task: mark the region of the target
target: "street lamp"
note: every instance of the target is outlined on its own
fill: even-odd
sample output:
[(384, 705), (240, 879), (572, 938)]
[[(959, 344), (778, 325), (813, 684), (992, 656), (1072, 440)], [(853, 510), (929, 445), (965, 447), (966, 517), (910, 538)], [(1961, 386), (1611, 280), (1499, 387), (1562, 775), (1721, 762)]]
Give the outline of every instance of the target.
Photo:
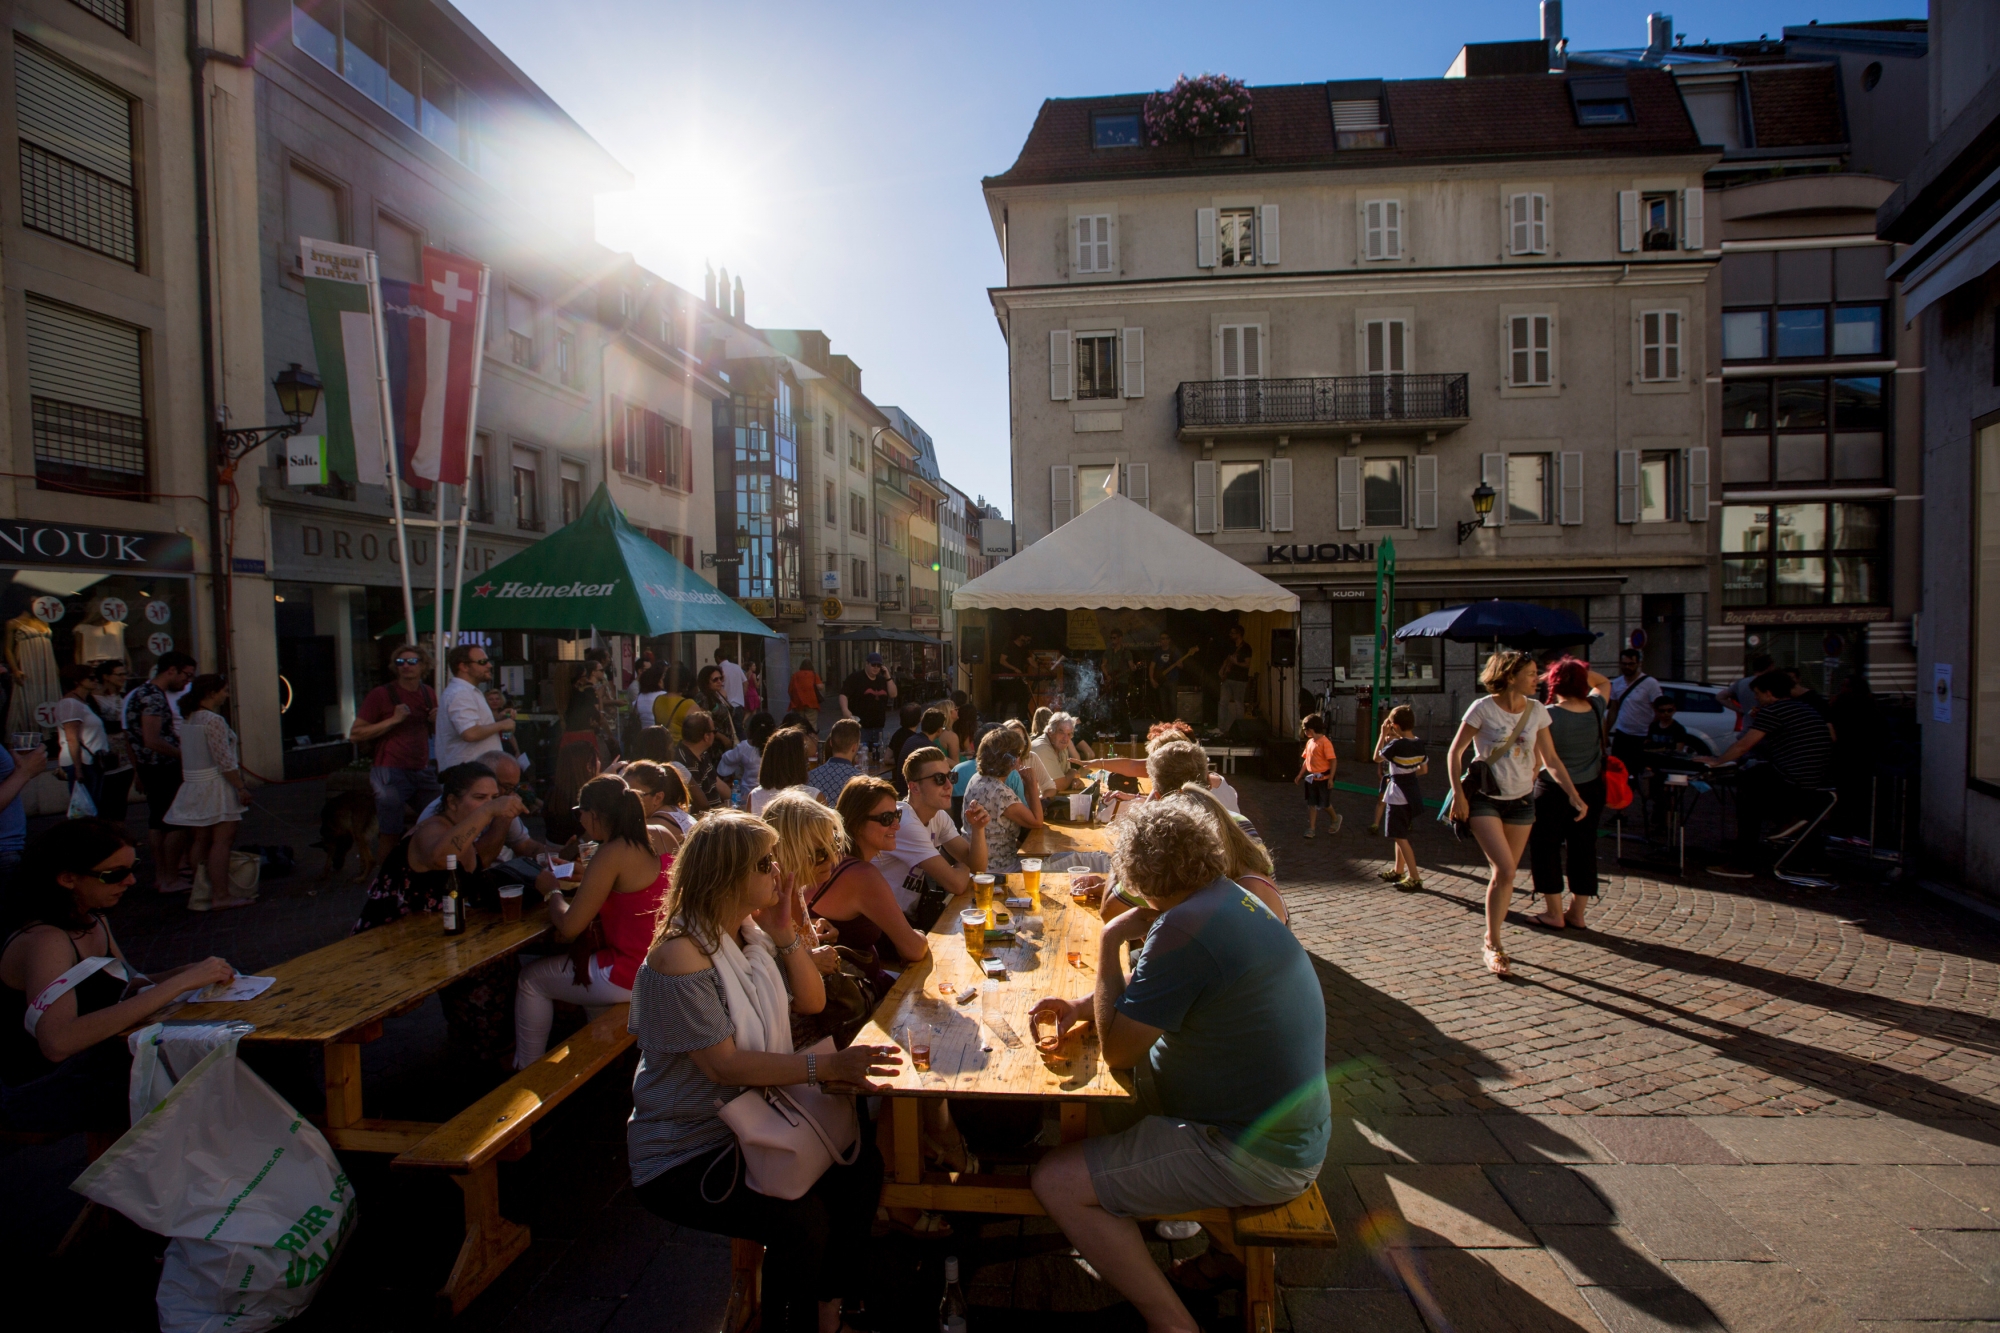
[(223, 429), (218, 432), (219, 463), (229, 469), (246, 454), (269, 443), (301, 434), (306, 421), (316, 412), (323, 386), (313, 373), (303, 370), (298, 363), (291, 363), (288, 368), (278, 373), (273, 381), (281, 409), (289, 419), (284, 424), (238, 429)]
[(1498, 493), (1483, 479), (1473, 492), (1471, 497), (1477, 518), (1469, 521), (1460, 521), (1457, 526), (1458, 544), (1464, 544), (1473, 532), (1484, 526), (1485, 518), (1492, 512)]

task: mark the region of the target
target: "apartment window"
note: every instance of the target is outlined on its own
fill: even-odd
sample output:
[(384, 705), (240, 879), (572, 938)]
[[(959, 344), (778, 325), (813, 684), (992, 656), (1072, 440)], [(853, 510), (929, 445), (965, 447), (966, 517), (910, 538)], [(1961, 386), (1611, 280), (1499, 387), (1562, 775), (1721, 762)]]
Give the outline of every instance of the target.
[(565, 329), (558, 331), (554, 344), (554, 358), (556, 378), (565, 386), (574, 387), (578, 384), (575, 334)]
[(291, 265), (298, 265), (298, 243), (301, 237), (340, 243), (345, 240), (343, 201), (339, 187), (296, 164), (288, 167), (286, 182), (286, 202), (289, 224), (285, 247)]
[(839, 556), (836, 551), (826, 550), (824, 556), (822, 590), (828, 594), (837, 593), (840, 589), (839, 566)]
[(1263, 462), (1224, 462), (1219, 465), (1219, 482), (1222, 504), (1222, 525), (1225, 530), (1261, 530), (1263, 526)]
[(850, 431), (848, 437), (849, 444), (848, 461), (850, 467), (866, 472), (867, 468), (865, 446), (860, 432)]
[(831, 412), (823, 413), (822, 426), (822, 433), (823, 453), (828, 457), (836, 457), (836, 452), (834, 419)]
[(833, 481), (827, 479), (824, 483), (824, 521), (827, 526), (837, 526), (839, 520), (836, 488)]
[(1674, 193), (1641, 193), (1639, 203), (1640, 248), (1646, 251), (1670, 251), (1678, 249), (1675, 226), (1675, 211), (1676, 197)]
[(1386, 148), (1388, 144), (1387, 127), (1384, 122), (1380, 95), (1366, 98), (1336, 98), (1331, 100), (1331, 111), (1335, 132), (1337, 150), (1344, 151)]
[(42, 489), (88, 488), (94, 492), (143, 493), (147, 487), (149, 451), (140, 330), (31, 295), (26, 298), (27, 363), (36, 479)]
[(512, 498), (515, 527), (530, 531), (541, 531), (544, 527), (541, 517), (539, 486), (540, 455), (538, 451), (517, 446), (512, 451)]
[(291, 29), (294, 45), (346, 81), (371, 100), (453, 156), (485, 172), (500, 168), (503, 160), (494, 154), (480, 154), (480, 100), (468, 93), (438, 64), (425, 58), (414, 42), (356, 0), (293, 0)]
[(1364, 244), (1363, 251), (1365, 259), (1372, 261), (1398, 259), (1402, 257), (1403, 249), (1401, 239), (1402, 205), (1400, 200), (1390, 199), (1366, 200), (1362, 206)]
[(1546, 315), (1515, 315), (1508, 319), (1509, 367), (1509, 383), (1515, 387), (1544, 387), (1552, 383), (1552, 339), (1553, 317)]
[(850, 493), (850, 529), (856, 533), (864, 534), (868, 531), (867, 516), (867, 503), (865, 497), (856, 493)]
[(1547, 253), (1547, 198), (1545, 194), (1529, 192), (1510, 195), (1508, 202), (1510, 254), (1518, 255), (1541, 254)]
[(1252, 266), (1255, 262), (1255, 210), (1250, 208), (1230, 208), (1218, 210), (1219, 245), (1218, 261), (1221, 267)]
[(1405, 521), (1405, 498), (1408, 469), (1406, 458), (1369, 458), (1361, 461), (1364, 527), (1402, 527)]
[(1408, 330), (1406, 321), (1398, 319), (1366, 320), (1363, 331), (1364, 373), (1371, 375), (1402, 374), (1408, 370)]
[(23, 225), (137, 267), (138, 253), (131, 101), (126, 95), (52, 58), (17, 37), (14, 47)]
[(1678, 499), (1679, 451), (1660, 450), (1656, 451), (1636, 451), (1635, 521), (1639, 523), (1672, 521), (1680, 517)]
[(1086, 465), (1078, 465), (1076, 472), (1076, 483), (1077, 501), (1074, 512), (1079, 514), (1087, 511), (1106, 498), (1106, 488), (1116, 471), (1116, 464)]
[(468, 478), (465, 494), (470, 520), (484, 523), (492, 521), (490, 479), (493, 473), (491, 464), (493, 441), (489, 434), (482, 432), (475, 435), (468, 471)]
[(380, 276), (385, 279), (414, 284), (422, 281), (422, 239), (416, 231), (384, 215), (378, 214), (375, 220), (375, 246)]
[(1635, 120), (1627, 80), (1622, 74), (1596, 76), (1573, 76), (1567, 80), (1576, 122), (1581, 127), (1628, 124)]
[(510, 358), (514, 364), (529, 368), (535, 366), (535, 340), (537, 313), (537, 303), (533, 296), (519, 288), (509, 286), (507, 294), (506, 315)]
[(1220, 328), (1221, 354), (1221, 377), (1225, 379), (1257, 378), (1261, 376), (1261, 326), (1252, 325), (1225, 325)]
[(581, 516), (585, 497), (585, 469), (582, 463), (564, 460), (560, 465), (560, 494), (561, 522), (566, 525), (575, 521)]
[(132, 36), (128, 0), (71, 0), (75, 4), (116, 29), (122, 34)]
[(867, 563), (865, 559), (856, 558), (851, 561), (852, 585), (853, 595), (857, 597), (865, 597), (868, 589), (867, 570)]
[(1878, 504), (1832, 503), (1722, 506), (1723, 597), (1725, 606), (1877, 605), (1887, 600), (1884, 557), (1886, 509)]
[(1888, 414), (1885, 376), (1731, 379), (1723, 382), (1722, 447), (1723, 483), (1812, 483), (1877, 480), (1885, 473)]
[(1547, 524), (1553, 521), (1554, 502), (1551, 489), (1554, 478), (1550, 455), (1537, 453), (1507, 455), (1505, 477), (1506, 524)]
[(1076, 218), (1076, 273), (1104, 273), (1112, 270), (1112, 246), (1111, 237), (1112, 219), (1110, 215), (1089, 215)]
[(1810, 360), (1849, 357), (1879, 357), (1884, 355), (1887, 287), (1883, 273), (1888, 253), (1885, 247), (1866, 247), (1726, 254), (1722, 263), (1723, 353), (1725, 361)]
[(1650, 382), (1678, 381), (1681, 377), (1682, 355), (1682, 316), (1677, 310), (1644, 311), (1640, 316), (1640, 380)]
[(1118, 337), (1115, 332), (1077, 334), (1074, 340), (1075, 353), (1076, 397), (1080, 399), (1118, 398), (1117, 373)]
[(1094, 114), (1092, 121), (1093, 148), (1100, 149), (1143, 147), (1144, 140), (1140, 114), (1136, 112)]

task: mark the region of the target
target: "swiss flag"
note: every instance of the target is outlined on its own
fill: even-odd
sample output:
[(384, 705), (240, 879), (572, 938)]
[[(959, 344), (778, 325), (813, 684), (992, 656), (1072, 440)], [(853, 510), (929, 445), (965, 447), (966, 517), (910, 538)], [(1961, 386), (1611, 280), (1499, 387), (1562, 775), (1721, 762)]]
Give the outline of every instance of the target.
[(404, 475), (414, 486), (425, 487), (437, 483), (463, 485), (467, 475), (471, 431), (472, 391), (479, 325), (481, 279), (484, 266), (469, 258), (425, 246), (422, 258), (423, 280), (412, 288), (413, 303), (422, 313), (422, 320), (411, 320), (403, 439), (407, 453)]

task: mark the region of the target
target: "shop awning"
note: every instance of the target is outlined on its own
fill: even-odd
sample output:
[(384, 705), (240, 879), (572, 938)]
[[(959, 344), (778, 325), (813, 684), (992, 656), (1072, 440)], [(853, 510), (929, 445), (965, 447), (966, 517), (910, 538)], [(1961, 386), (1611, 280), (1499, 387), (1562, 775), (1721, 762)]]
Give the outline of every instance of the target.
[(863, 626), (824, 636), (826, 642), (887, 642), (938, 645), (943, 641), (937, 637), (911, 630), (888, 626)]
[(1122, 495), (1112, 495), (987, 573), (952, 592), (954, 610), (1015, 610), (1096, 608), (1212, 610), (1243, 612), (1296, 612), (1300, 599), (1293, 593)]
[[(694, 632), (782, 637), (629, 524), (601, 485), (574, 522), (462, 584), (464, 607), (458, 627), (468, 630), (584, 630), (644, 636)], [(416, 612), (417, 631), (433, 629), (431, 607)], [(406, 634), (400, 622), (384, 636)], [(443, 598), (447, 622), (452, 599)]]

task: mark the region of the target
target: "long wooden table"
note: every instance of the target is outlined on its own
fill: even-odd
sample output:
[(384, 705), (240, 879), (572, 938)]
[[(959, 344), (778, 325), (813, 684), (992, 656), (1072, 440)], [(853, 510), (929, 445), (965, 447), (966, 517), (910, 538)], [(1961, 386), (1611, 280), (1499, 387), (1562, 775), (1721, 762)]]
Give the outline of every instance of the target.
[(545, 914), (531, 910), (518, 922), (504, 922), (497, 913), (470, 909), (464, 934), (444, 936), (439, 915), (419, 913), (341, 940), (267, 969), (277, 982), (252, 1001), (183, 1006), (177, 1016), (211, 1021), (243, 1020), (256, 1026), (245, 1042), (311, 1044), (323, 1047), (326, 1095), (325, 1134), (336, 1149), (397, 1154), (410, 1149), (438, 1128), (434, 1123), (368, 1118), (362, 1113), (361, 1046), (380, 1037), (384, 1021), (411, 1010), (449, 984), (540, 939), (549, 928)]

